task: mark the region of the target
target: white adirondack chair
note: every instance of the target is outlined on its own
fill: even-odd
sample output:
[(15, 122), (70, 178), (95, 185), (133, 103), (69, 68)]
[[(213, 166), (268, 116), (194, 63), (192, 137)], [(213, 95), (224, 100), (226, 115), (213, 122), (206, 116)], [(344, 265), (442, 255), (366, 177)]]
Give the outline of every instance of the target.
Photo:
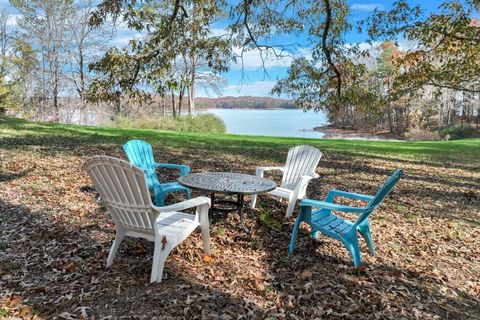
[[(305, 145), (301, 145), (289, 149), (285, 167), (260, 167), (256, 168), (256, 175), (263, 178), (265, 171), (281, 170), (283, 174), (281, 185), (272, 191), (267, 192), (279, 198), (284, 198), (288, 199), (288, 206), (287, 208), (286, 217), (290, 217), (292, 215), (297, 199), (302, 199), (306, 197), (306, 190), (310, 180), (319, 177), (315, 170), (320, 160), (322, 153), (316, 148)], [(253, 195), (251, 201), (250, 207), (254, 208), (256, 204), (257, 195)]]
[[(206, 197), (199, 197), (164, 207), (157, 207), (152, 203), (144, 174), (142, 170), (120, 159), (102, 156), (96, 156), (89, 159), (86, 164), (87, 171), (91, 177), (100, 196), (107, 208), (115, 224), (116, 235), (107, 260), (107, 267), (110, 267), (121, 242), (125, 236), (138, 237), (155, 242), (154, 253), (150, 282), (161, 282), (165, 261), (171, 251), (184, 240), (199, 226), (201, 228), (204, 252), (210, 255), (210, 247), (208, 213), (210, 206), (210, 199)], [(196, 207), (196, 215), (190, 214), (178, 211)]]

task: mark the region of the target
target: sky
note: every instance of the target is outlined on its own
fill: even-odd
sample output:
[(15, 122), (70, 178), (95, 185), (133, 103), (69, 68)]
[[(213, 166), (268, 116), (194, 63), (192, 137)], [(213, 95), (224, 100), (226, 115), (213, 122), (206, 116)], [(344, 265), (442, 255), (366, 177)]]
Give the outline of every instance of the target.
[[(222, 88), (222, 96), (270, 96), (270, 92), (277, 80), (286, 76), (288, 68), (293, 58), (289, 57), (278, 59), (272, 57), (266, 60), (265, 69), (262, 68), (262, 62), (258, 51), (248, 51), (243, 58), (243, 72), (241, 61), (231, 65), (231, 70), (221, 75), (227, 80)], [(348, 0), (352, 14), (350, 18), (353, 23), (366, 18), (377, 8), (381, 10), (386, 9), (390, 9), (393, 1), (357, 0)], [(122, 47), (128, 44), (128, 40), (137, 35), (135, 33), (123, 27), (118, 27), (115, 38), (112, 41), (112, 46)], [(427, 11), (433, 11), (444, 1), (434, 0), (408, 0), (411, 6), (419, 5)], [(6, 0), (0, 0), (0, 9), (4, 9), (12, 15), (9, 20), (9, 24), (14, 25), (19, 12)], [(368, 39), (365, 34), (361, 34), (354, 28), (347, 36), (347, 41), (353, 43), (359, 43), (364, 42)], [(284, 36), (277, 39), (281, 44), (290, 44), (305, 41), (300, 37)], [(197, 90), (197, 96), (213, 96), (212, 91), (203, 90), (200, 86)], [(308, 54), (308, 47), (300, 47), (297, 54), (302, 55)], [(213, 26), (218, 29), (212, 32), (221, 32), (222, 25)]]

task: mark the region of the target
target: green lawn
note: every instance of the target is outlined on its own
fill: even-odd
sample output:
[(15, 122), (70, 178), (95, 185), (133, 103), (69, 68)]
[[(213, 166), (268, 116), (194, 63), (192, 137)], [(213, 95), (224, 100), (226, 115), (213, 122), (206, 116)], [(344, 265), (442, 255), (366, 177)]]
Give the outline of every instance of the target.
[(301, 144), (308, 144), (319, 147), (323, 152), (339, 152), (353, 155), (386, 158), (401, 160), (414, 160), (447, 165), (460, 163), (473, 168), (480, 166), (480, 139), (470, 139), (451, 141), (435, 141), (417, 142), (395, 141), (376, 141), (333, 139), (316, 139), (286, 138), (259, 136), (173, 132), (148, 130), (126, 129), (30, 122), (13, 118), (0, 117), (0, 139), (2, 144), (57, 145), (60, 140), (64, 143), (84, 144), (123, 143), (130, 139), (143, 139), (154, 145), (160, 145), (173, 148), (192, 148), (217, 151), (222, 150), (233, 153), (244, 154), (266, 159), (281, 160), (285, 149), (291, 146)]
[[(466, 319), (480, 319), (480, 165), (480, 139), (454, 141), (420, 142), (300, 139), (214, 134), (164, 132), (39, 123), (0, 117), (0, 316), (29, 318), (37, 313), (44, 318), (139, 318), (234, 319), (249, 314), (245, 319)], [(376, 254), (372, 257), (361, 239), (362, 268), (355, 269), (347, 252), (337, 241), (320, 235), (317, 241), (310, 240), (307, 225), (300, 227), (295, 255), (288, 257), (287, 250), (294, 219), (284, 217), (286, 205), (267, 195), (260, 195), (255, 209), (246, 208), (246, 226), (252, 231), (248, 236), (238, 229), (239, 217), (233, 213), (211, 224), (212, 259), (202, 260), (200, 233), (195, 233), (169, 255), (162, 284), (149, 285), (153, 246), (150, 242), (135, 239), (123, 241), (112, 268), (106, 268), (105, 263), (114, 235), (113, 223), (101, 203), (83, 166), (88, 157), (102, 154), (125, 159), (122, 144), (133, 138), (151, 142), (157, 161), (188, 164), (194, 171), (225, 171), (254, 173), (256, 166), (283, 165), (289, 147), (300, 144), (317, 146), (324, 153), (316, 172), (321, 176), (311, 181), (307, 190), (308, 198), (321, 199), (333, 188), (373, 195), (386, 178), (397, 168), (404, 168), (404, 175), (395, 188), (369, 218)], [(176, 172), (160, 171), (161, 179), (173, 182), (177, 177)], [(182, 200), (182, 194), (168, 197), (167, 203)], [(268, 176), (279, 182), (280, 175)]]

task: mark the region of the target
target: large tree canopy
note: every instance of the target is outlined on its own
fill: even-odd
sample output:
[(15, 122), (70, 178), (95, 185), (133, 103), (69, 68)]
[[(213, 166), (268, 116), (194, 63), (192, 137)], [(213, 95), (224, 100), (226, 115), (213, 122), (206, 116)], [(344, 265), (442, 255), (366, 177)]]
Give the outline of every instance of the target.
[[(335, 92), (340, 99), (342, 87), (340, 64), (345, 53), (339, 45), (343, 43), (343, 36), (351, 27), (347, 21), (348, 8), (344, 0), (304, 1), (257, 1), (249, 0), (234, 2), (215, 1), (179, 0), (171, 2), (124, 0), (106, 0), (99, 5), (91, 20), (92, 25), (99, 25), (110, 19), (118, 21), (139, 32), (145, 33), (145, 37), (140, 41), (131, 41), (131, 50), (112, 50), (97, 64), (93, 65), (93, 69), (108, 76), (103, 79), (102, 86), (108, 85), (116, 91), (129, 90), (143, 81), (142, 77), (147, 73), (161, 74), (168, 72), (179, 53), (190, 50), (185, 48), (195, 43), (196, 51), (206, 57), (210, 67), (214, 72), (228, 70), (228, 60), (242, 59), (244, 52), (256, 49), (263, 61), (273, 56), (281, 56), (295, 52), (295, 44), (279, 44), (274, 39), (280, 35), (307, 32), (311, 38), (309, 43), (316, 43), (313, 48), (313, 55), (317, 61), (325, 61), (326, 67), (321, 75), (328, 82), (335, 81)], [(221, 35), (208, 35), (208, 31), (219, 19), (226, 22), (225, 32)]]
[(395, 2), (393, 10), (387, 11), (375, 11), (366, 24), (372, 40), (389, 40), (393, 41), (404, 40), (411, 41), (414, 45), (414, 49), (405, 53), (402, 58), (397, 60), (398, 65), (404, 70), (396, 79), (395, 84), (399, 91), (414, 91), (428, 85), (438, 88), (445, 88), (462, 91), (480, 92), (480, 21), (473, 17), (478, 16), (479, 1), (467, 1), (466, 3), (458, 1), (447, 1), (440, 5), (439, 11), (427, 15), (420, 6), (412, 7), (405, 0)]
[[(390, 10), (375, 10), (359, 27), (360, 32), (367, 31), (371, 45), (371, 49), (362, 51), (359, 45), (347, 42), (347, 34), (353, 31), (348, 3), (344, 0), (298, 1), (269, 0), (217, 1), (182, 0), (169, 1), (106, 0), (101, 2), (91, 19), (91, 24), (95, 26), (113, 20), (124, 24), (144, 35), (140, 40), (132, 40), (129, 49), (113, 49), (91, 68), (101, 75), (93, 87), (93, 96), (111, 100), (123, 92), (138, 92), (147, 83), (163, 90), (176, 90), (181, 100), (186, 87), (190, 97), (195, 93), (194, 85), (198, 59), (203, 59), (203, 67), (214, 74), (228, 70), (230, 61), (241, 59), (246, 51), (256, 50), (264, 62), (272, 56), (295, 55), (286, 77), (279, 80), (272, 92), (291, 97), (304, 109), (327, 109), (332, 123), (353, 126), (370, 124), (381, 127), (386, 122), (391, 131), (403, 132), (408, 129), (412, 112), (423, 115), (417, 102), (413, 112), (409, 101), (426, 91), (431, 92), (433, 87), (439, 96), (446, 91), (480, 93), (480, 22), (474, 18), (478, 13), (479, 1), (445, 1), (436, 11), (428, 13), (418, 7), (412, 7), (404, 0), (394, 2)], [(302, 47), (308, 47), (308, 54), (298, 55), (299, 43), (279, 43), (283, 35), (301, 35)], [(213, 25), (221, 21), (225, 28), (223, 34), (211, 34)], [(385, 41), (398, 44), (395, 48), (386, 44), (378, 50), (373, 47)], [(413, 49), (403, 51), (402, 44), (405, 40), (412, 44)], [(180, 79), (171, 76), (178, 73), (179, 59), (182, 71)], [(391, 50), (397, 50), (393, 56)]]

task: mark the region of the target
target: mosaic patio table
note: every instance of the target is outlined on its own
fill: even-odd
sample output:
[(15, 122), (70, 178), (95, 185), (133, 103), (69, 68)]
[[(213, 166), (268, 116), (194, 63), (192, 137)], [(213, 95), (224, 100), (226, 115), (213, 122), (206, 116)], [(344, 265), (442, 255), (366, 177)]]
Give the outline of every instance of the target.
[[(243, 219), (243, 208), (245, 195), (257, 194), (267, 192), (276, 188), (276, 183), (271, 180), (251, 175), (239, 173), (217, 172), (205, 172), (203, 173), (194, 173), (183, 176), (179, 178), (178, 182), (185, 187), (210, 193), (211, 197), (211, 203), (210, 216), (213, 217), (213, 212), (233, 212), (237, 211), (240, 217), (240, 225), (244, 231), (248, 232), (248, 229), (244, 226)], [(236, 201), (215, 199), (215, 194), (219, 194), (236, 195)], [(221, 207), (218, 205), (230, 205), (230, 207)]]

